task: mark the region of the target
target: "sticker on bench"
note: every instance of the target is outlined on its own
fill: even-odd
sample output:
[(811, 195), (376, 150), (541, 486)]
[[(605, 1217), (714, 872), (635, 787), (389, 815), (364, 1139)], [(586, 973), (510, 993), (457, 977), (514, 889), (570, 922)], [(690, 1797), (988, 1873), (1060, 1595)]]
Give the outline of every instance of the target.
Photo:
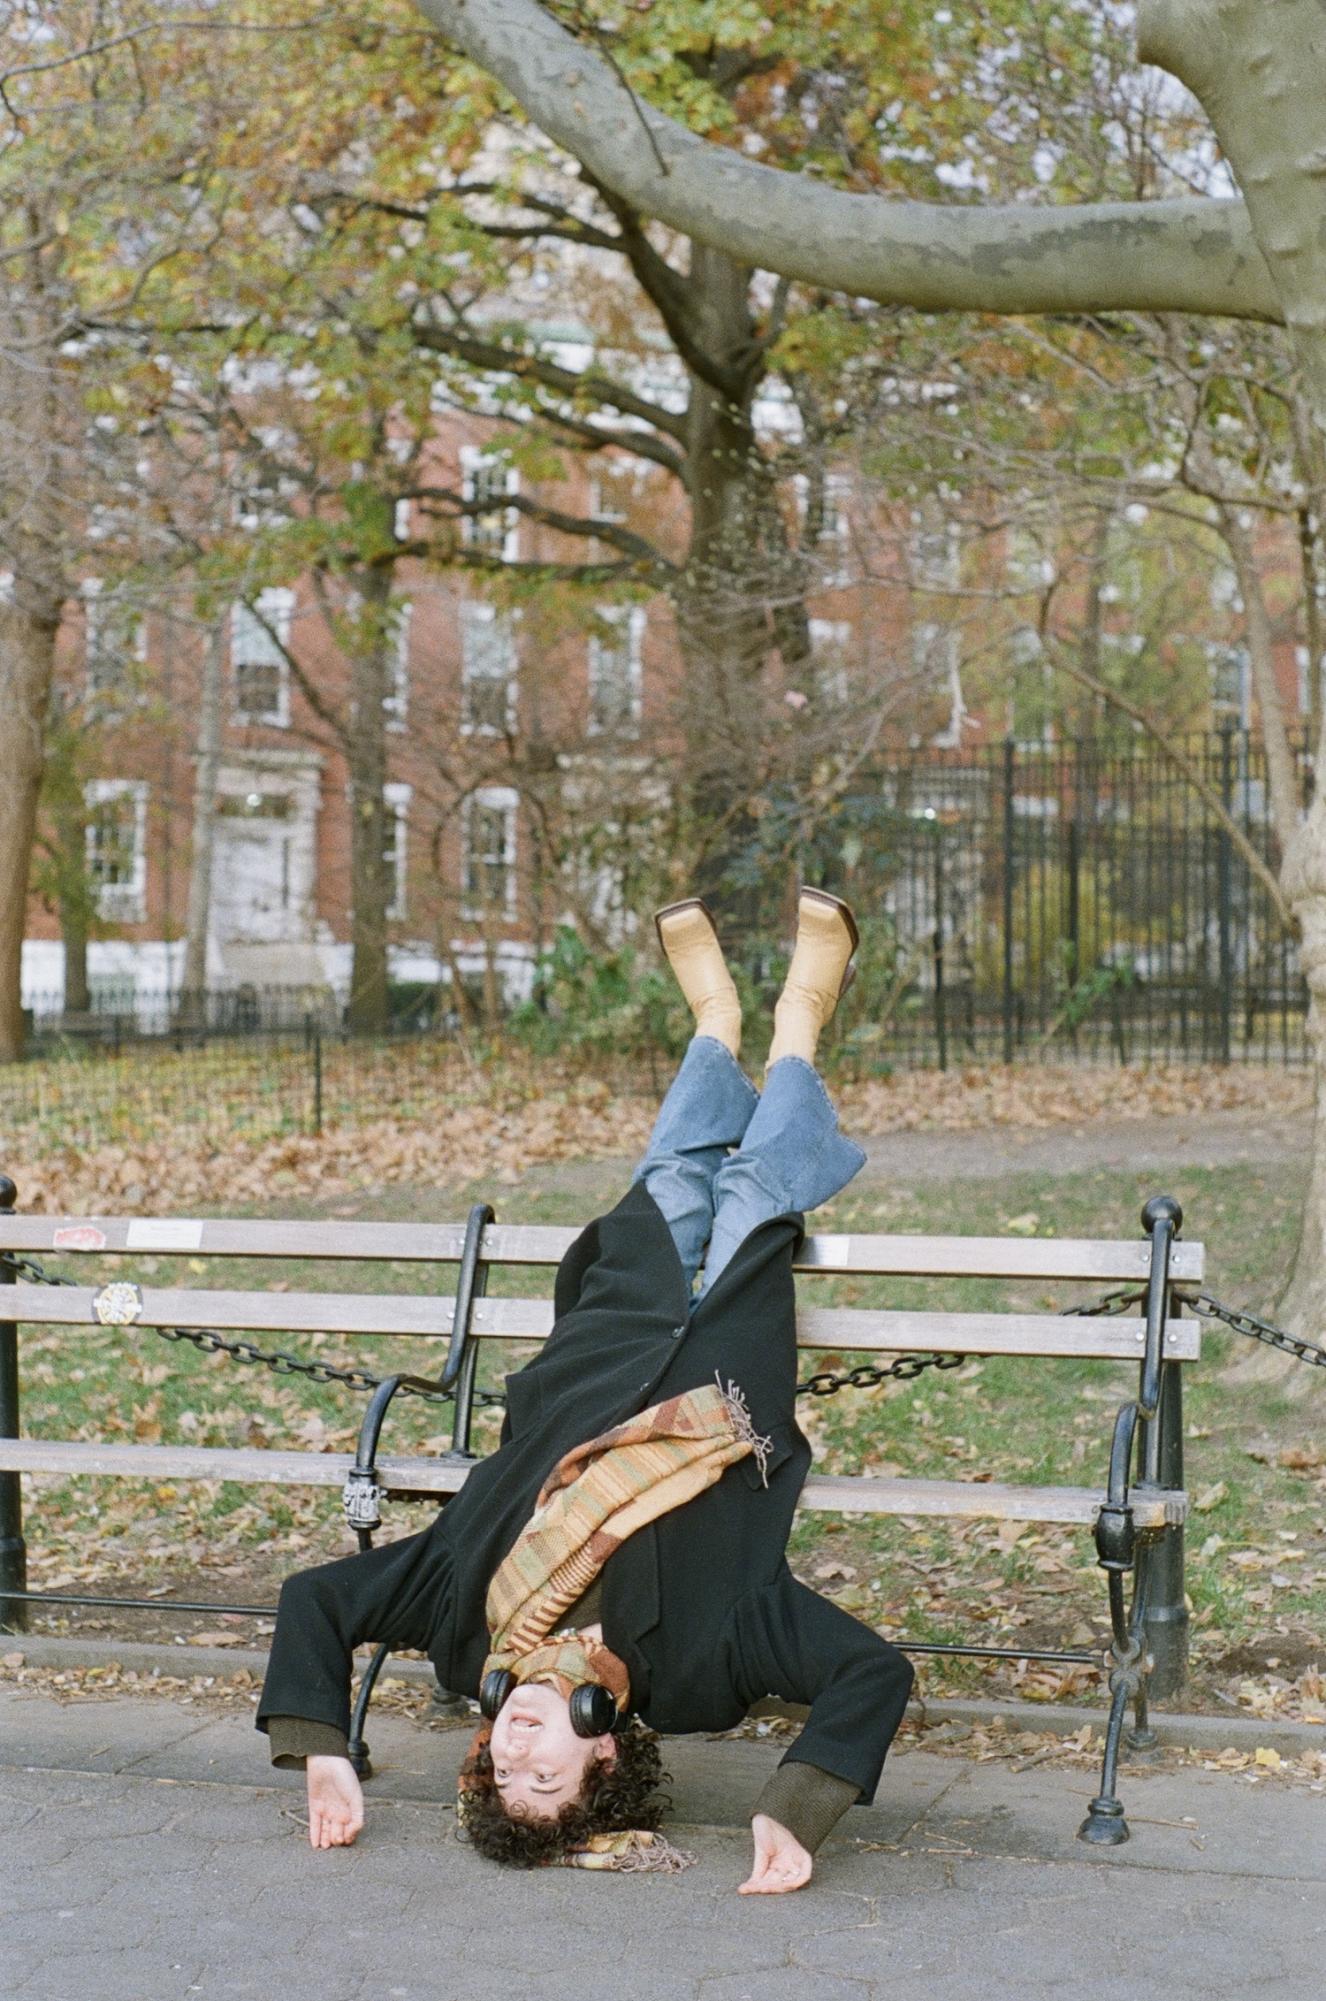
[(841, 1234), (816, 1233), (813, 1238), (815, 1265), (830, 1265), (846, 1261), (849, 1257), (852, 1240), (851, 1235)]
[(142, 1292), (137, 1285), (126, 1281), (114, 1281), (103, 1287), (94, 1297), (92, 1303), (93, 1319), (101, 1325), (108, 1327), (130, 1325), (137, 1321), (143, 1306)]
[(153, 1251), (180, 1251), (197, 1249), (202, 1245), (203, 1225), (202, 1221), (166, 1219), (137, 1219), (129, 1222), (126, 1234), (126, 1249)]
[(106, 1249), (107, 1240), (105, 1232), (94, 1226), (84, 1225), (58, 1228), (53, 1232), (52, 1247), (58, 1249), (93, 1251)]

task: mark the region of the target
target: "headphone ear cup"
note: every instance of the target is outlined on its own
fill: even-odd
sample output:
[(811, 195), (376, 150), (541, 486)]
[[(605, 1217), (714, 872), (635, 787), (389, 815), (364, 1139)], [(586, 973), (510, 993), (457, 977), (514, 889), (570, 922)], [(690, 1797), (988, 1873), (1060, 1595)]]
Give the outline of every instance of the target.
[(515, 1686), (515, 1678), (508, 1669), (491, 1669), (482, 1679), (479, 1694), (479, 1703), (481, 1714), (490, 1721), (495, 1719)]
[(583, 1738), (593, 1738), (613, 1732), (617, 1727), (620, 1719), (615, 1699), (606, 1687), (597, 1683), (584, 1683), (574, 1688), (569, 1700), (569, 1713), (574, 1733)]

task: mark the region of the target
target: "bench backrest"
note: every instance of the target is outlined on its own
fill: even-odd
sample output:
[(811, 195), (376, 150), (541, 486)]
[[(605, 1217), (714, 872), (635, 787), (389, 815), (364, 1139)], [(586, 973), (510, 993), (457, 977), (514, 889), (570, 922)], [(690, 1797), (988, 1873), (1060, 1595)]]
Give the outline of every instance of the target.
[[(145, 1284), (136, 1259), (294, 1259), (459, 1265), (465, 1249), (465, 1225), (154, 1218), (58, 1218), (0, 1213), (0, 1250), (36, 1257), (113, 1257), (112, 1278), (141, 1285), (142, 1299), (135, 1324), (248, 1333), (308, 1331), (351, 1336), (409, 1335), (449, 1339), (453, 1326), (456, 1293), (233, 1290)], [(1151, 1261), (1150, 1240), (848, 1234), (816, 1234), (806, 1239), (795, 1269), (807, 1280), (816, 1276), (976, 1278), (1085, 1284), (1101, 1289), (1146, 1287)], [(1143, 1312), (1098, 1317), (1026, 1310), (937, 1312), (802, 1303), (798, 1313), (799, 1342), (807, 1350), (872, 1353), (945, 1352), (981, 1355), (1015, 1354), (1140, 1361), (1146, 1340)], [(552, 1271), (578, 1232), (571, 1228), (490, 1224), (483, 1232), (480, 1257), (486, 1270)], [(22, 1279), (0, 1293), (0, 1320), (58, 1325), (94, 1323), (100, 1283), (52, 1287)], [(541, 1340), (552, 1328), (551, 1298), (522, 1287), (521, 1296), (478, 1298), (470, 1327), (477, 1339)], [(1204, 1277), (1204, 1246), (1179, 1240), (1170, 1254), (1171, 1305)], [(1163, 1356), (1172, 1361), (1194, 1360), (1201, 1346), (1198, 1321), (1176, 1315), (1166, 1320)]]

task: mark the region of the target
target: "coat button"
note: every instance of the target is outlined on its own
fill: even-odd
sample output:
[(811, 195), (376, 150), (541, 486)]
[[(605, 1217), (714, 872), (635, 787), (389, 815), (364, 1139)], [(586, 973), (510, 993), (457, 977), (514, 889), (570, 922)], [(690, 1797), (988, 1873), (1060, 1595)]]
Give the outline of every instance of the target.
[(686, 1330), (685, 1324), (681, 1324), (673, 1328), (671, 1332), (671, 1338), (678, 1339), (684, 1335)]

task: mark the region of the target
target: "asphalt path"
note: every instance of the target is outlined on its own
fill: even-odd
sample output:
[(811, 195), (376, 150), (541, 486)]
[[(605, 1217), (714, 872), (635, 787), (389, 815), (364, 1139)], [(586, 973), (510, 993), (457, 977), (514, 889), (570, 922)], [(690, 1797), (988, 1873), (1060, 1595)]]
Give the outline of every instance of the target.
[(1326, 1936), (1321, 1884), (1326, 1798), (1317, 1793), (1187, 1768), (1125, 1781), (1132, 1840), (1115, 1850), (1090, 1850), (1073, 1838), (1092, 1786), (1088, 1773), (904, 1752), (889, 1761), (876, 1804), (852, 1811), (822, 1852), (812, 1885), (789, 1897), (736, 1896), (749, 1864), (748, 1809), (778, 1751), (765, 1742), (670, 1740), (674, 1807), (668, 1832), (697, 1859), (684, 1875), (603, 1876), (562, 1869), (517, 1875), (482, 1862), (455, 1838), (454, 1775), (465, 1738), (385, 1716), (375, 1720), (367, 1828), (354, 1850), (314, 1854), (306, 1844), (299, 1775), (271, 1774), (249, 1719), (160, 1699), (62, 1702), (35, 1688), (0, 1688), (0, 1996), (15, 2001), (598, 2001), (1048, 2001), (1073, 1991), (1112, 2001), (1153, 1993), (1170, 2001), (1320, 2001)]

